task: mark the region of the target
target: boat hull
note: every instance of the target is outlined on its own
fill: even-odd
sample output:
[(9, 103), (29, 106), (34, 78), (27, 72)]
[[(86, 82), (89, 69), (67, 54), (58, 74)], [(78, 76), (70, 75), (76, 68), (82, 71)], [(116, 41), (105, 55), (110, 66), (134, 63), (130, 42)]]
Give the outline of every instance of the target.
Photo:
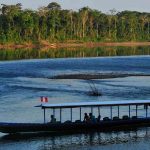
[(92, 131), (101, 131), (120, 130), (125, 130), (131, 128), (146, 126), (150, 126), (150, 118), (146, 118), (144, 119), (120, 120), (114, 121), (116, 120), (105, 121), (101, 121), (97, 123), (87, 123), (83, 122), (77, 123), (47, 123), (43, 124), (39, 123), (0, 123), (0, 132), (9, 134), (24, 133), (33, 133), (46, 132), (55, 133), (59, 133), (64, 132), (62, 133), (69, 132), (73, 132)]

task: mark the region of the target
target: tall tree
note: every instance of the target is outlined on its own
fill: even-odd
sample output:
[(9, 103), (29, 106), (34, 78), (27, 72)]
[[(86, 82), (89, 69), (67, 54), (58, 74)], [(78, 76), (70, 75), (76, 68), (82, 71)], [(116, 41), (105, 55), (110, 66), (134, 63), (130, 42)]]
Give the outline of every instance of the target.
[(86, 24), (88, 19), (88, 15), (90, 8), (86, 7), (83, 7), (83, 8), (79, 10), (80, 16), (81, 16), (82, 26), (82, 36), (84, 39), (85, 36), (85, 34), (86, 30), (85, 32), (86, 26)]
[(50, 10), (60, 10), (61, 8), (61, 7), (58, 3), (54, 2), (53, 2), (49, 4), (48, 4), (47, 8)]

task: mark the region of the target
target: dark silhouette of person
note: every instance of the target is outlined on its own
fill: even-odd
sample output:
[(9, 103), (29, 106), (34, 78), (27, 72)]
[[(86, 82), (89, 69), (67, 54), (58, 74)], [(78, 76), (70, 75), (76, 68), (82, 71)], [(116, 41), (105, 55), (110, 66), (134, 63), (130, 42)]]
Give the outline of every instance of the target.
[(56, 119), (53, 114), (52, 116), (51, 114), (51, 118), (50, 122), (52, 123), (56, 123)]
[(101, 118), (101, 115), (98, 115), (97, 122), (100, 122)]
[(89, 122), (90, 120), (90, 118), (87, 113), (84, 113), (84, 122)]
[(90, 121), (95, 123), (96, 121), (95, 116), (91, 113), (89, 113)]

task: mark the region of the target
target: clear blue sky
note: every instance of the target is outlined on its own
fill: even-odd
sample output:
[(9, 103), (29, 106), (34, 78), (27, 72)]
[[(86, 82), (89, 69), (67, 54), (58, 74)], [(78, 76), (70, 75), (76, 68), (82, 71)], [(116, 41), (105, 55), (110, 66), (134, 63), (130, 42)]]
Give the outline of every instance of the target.
[(132, 10), (144, 12), (150, 12), (150, 0), (0, 0), (0, 4), (4, 3), (5, 4), (12, 4), (21, 3), (23, 4), (23, 8), (27, 8), (34, 9), (34, 10), (40, 7), (41, 6), (47, 6), (49, 3), (54, 1), (60, 3), (63, 9), (71, 9), (76, 10), (85, 6), (89, 6), (91, 8), (100, 10), (103, 12), (108, 12), (109, 10), (114, 8), (119, 11), (126, 10)]

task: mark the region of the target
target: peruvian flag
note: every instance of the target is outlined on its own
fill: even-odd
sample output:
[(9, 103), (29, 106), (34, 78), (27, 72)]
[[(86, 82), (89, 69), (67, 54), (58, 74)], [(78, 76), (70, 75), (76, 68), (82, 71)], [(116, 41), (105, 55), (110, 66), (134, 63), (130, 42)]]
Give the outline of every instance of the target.
[(43, 103), (47, 103), (48, 101), (48, 97), (41, 97), (41, 102)]

